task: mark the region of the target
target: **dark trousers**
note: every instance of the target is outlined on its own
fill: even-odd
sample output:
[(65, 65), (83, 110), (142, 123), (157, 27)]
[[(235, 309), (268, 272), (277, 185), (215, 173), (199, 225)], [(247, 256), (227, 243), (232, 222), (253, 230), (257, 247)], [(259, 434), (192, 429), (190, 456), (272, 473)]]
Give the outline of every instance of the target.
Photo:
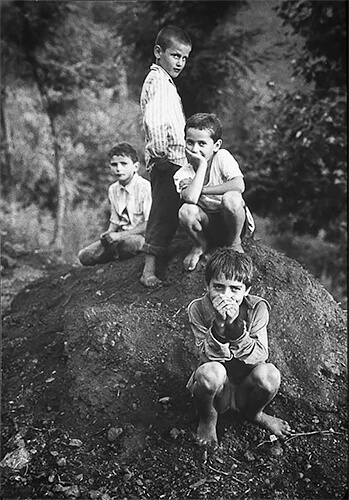
[(169, 162), (159, 164), (155, 164), (150, 173), (150, 177), (152, 193), (152, 204), (147, 225), (143, 250), (146, 253), (160, 256), (165, 255), (178, 227), (178, 211), (181, 205), (181, 201), (174, 184), (173, 176), (179, 167)]

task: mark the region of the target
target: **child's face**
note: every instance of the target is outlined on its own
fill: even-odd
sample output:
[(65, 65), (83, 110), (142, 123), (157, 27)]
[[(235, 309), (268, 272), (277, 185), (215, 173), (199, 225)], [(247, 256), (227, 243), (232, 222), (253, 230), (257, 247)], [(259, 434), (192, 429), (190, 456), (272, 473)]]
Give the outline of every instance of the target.
[(222, 273), (217, 277), (213, 277), (210, 282), (208, 286), (208, 292), (211, 303), (215, 297), (221, 295), (233, 300), (240, 306), (245, 296), (249, 294), (250, 288), (246, 288), (245, 284), (233, 278), (228, 280)]
[(210, 131), (205, 129), (201, 130), (193, 128), (188, 128), (186, 132), (186, 146), (189, 151), (202, 155), (208, 162), (212, 159), (214, 153), (218, 151), (222, 143), (222, 139), (218, 139), (215, 143), (211, 136)]
[(170, 45), (165, 51), (157, 44), (154, 49), (154, 54), (156, 59), (156, 63), (162, 67), (172, 78), (177, 78), (184, 68), (186, 64), (188, 58), (191, 51), (191, 47), (173, 40)]
[(139, 163), (133, 161), (130, 157), (121, 155), (120, 156), (114, 155), (110, 160), (109, 165), (114, 176), (119, 183), (124, 186), (130, 182), (134, 175), (137, 171), (139, 167)]

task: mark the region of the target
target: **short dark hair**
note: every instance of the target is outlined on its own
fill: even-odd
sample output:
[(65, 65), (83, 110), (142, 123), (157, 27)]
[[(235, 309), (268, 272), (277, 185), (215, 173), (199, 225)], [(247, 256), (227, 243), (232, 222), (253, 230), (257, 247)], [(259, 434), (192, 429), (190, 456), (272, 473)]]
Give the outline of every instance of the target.
[(188, 118), (185, 127), (185, 135), (189, 128), (192, 128), (200, 130), (208, 130), (214, 142), (222, 138), (222, 125), (220, 121), (216, 115), (211, 113), (197, 113)]
[(129, 143), (125, 142), (121, 142), (117, 144), (109, 151), (108, 156), (108, 161), (110, 161), (111, 160), (113, 156), (125, 156), (131, 158), (131, 159), (134, 163), (139, 161), (137, 152), (133, 146)]
[(192, 47), (192, 43), (190, 38), (188, 34), (182, 29), (176, 26), (169, 25), (162, 28), (158, 33), (155, 41), (155, 45), (159, 45), (164, 51), (170, 46), (173, 41)]
[(231, 247), (222, 247), (214, 251), (207, 263), (205, 271), (205, 275), (206, 283), (209, 284), (212, 278), (216, 278), (223, 274), (228, 279), (235, 279), (243, 283), (248, 289), (251, 285), (253, 276), (253, 265), (251, 257), (245, 253), (236, 252)]

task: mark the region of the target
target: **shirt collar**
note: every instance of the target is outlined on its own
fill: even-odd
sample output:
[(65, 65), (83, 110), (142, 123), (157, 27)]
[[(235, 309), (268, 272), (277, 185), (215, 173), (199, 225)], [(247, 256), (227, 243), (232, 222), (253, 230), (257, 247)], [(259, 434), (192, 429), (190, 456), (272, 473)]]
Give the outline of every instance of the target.
[(124, 186), (119, 183), (119, 186), (121, 190), (124, 190), (129, 193), (132, 191), (133, 187), (136, 182), (136, 180), (139, 174), (136, 172), (135, 172), (132, 178), (129, 183), (125, 186)]
[(153, 63), (150, 67), (150, 70), (154, 70), (159, 72), (168, 79), (170, 83), (172, 83), (175, 87), (175, 84), (172, 78), (161, 66), (156, 64), (157, 63)]

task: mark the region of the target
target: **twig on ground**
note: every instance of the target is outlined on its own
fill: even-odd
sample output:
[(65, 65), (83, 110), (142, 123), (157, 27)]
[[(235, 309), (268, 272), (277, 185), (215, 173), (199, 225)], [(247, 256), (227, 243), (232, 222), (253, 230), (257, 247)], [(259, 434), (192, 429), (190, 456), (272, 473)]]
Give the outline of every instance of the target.
[(228, 476), (229, 474), (230, 473), (220, 470), (219, 470), (213, 467), (209, 464), (208, 463), (208, 467), (215, 472), (223, 475)]
[(314, 431), (301, 433), (297, 433), (291, 436), (291, 437), (284, 441), (284, 443), (286, 443), (291, 440), (297, 437), (304, 436), (306, 436), (318, 434), (342, 434), (344, 433), (336, 432), (332, 429), (328, 429), (330, 430), (316, 431)]

